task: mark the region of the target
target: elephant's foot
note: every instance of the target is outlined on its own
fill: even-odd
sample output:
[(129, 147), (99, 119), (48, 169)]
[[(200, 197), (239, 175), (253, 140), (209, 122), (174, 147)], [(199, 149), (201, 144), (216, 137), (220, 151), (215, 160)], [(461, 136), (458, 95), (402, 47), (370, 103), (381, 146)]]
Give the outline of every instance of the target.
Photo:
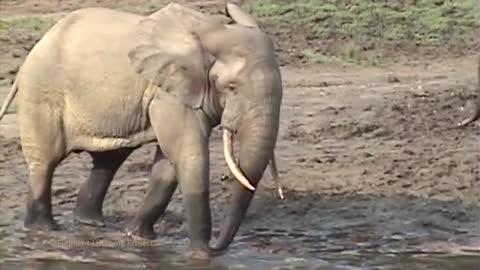
[(95, 211), (89, 210), (82, 210), (85, 208), (81, 208), (77, 207), (74, 212), (75, 218), (76, 221), (82, 224), (99, 227), (105, 227), (105, 224), (104, 219), (102, 214)]
[(129, 227), (126, 231), (127, 236), (137, 240), (145, 240), (145, 239), (149, 240), (153, 240), (157, 238), (157, 235), (154, 230), (153, 225), (148, 224), (134, 223), (133, 224), (135, 225), (129, 226)]
[(206, 260), (210, 259), (213, 255), (211, 250), (198, 249), (194, 249), (190, 248), (186, 253), (186, 256), (189, 258), (197, 260)]
[(191, 244), (189, 248), (186, 253), (186, 256), (192, 259), (201, 260), (207, 260), (213, 256), (217, 256), (221, 254), (221, 251), (214, 250), (209, 247), (208, 244)]
[(38, 202), (30, 202), (27, 207), (27, 213), (24, 222), (24, 227), (30, 230), (41, 231), (49, 231), (58, 230), (59, 226), (55, 222), (51, 213), (48, 206), (42, 203)]

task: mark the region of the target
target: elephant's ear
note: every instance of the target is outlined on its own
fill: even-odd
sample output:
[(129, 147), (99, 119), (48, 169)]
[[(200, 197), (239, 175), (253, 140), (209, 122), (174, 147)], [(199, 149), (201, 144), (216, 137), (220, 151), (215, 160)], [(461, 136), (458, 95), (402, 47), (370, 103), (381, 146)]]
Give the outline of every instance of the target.
[(142, 21), (139, 26), (142, 32), (138, 40), (138, 45), (131, 50), (128, 55), (131, 65), (136, 72), (153, 84), (170, 93), (178, 97), (187, 105), (193, 108), (197, 108), (201, 107), (207, 89), (207, 75), (208, 69), (212, 60), (208, 54), (203, 48), (199, 38), (195, 34), (175, 25), (169, 20), (155, 20), (148, 18)]
[(258, 28), (259, 27), (257, 23), (254, 18), (250, 15), (241, 10), (238, 6), (232, 3), (227, 2), (225, 5), (225, 9), (226, 15), (233, 19), (236, 23), (245, 26), (254, 28)]
[(175, 60), (172, 55), (162, 51), (159, 47), (152, 45), (140, 45), (131, 50), (128, 56), (135, 71), (140, 74), (146, 79), (158, 86), (161, 86), (169, 72), (171, 66)]
[(196, 9), (184, 6), (177, 3), (170, 3), (158, 11), (157, 11), (149, 15), (149, 18), (156, 20), (163, 20), (167, 18), (174, 21), (178, 24), (182, 25), (184, 28), (194, 30), (198, 33), (199, 32), (207, 31), (213, 27), (217, 27), (224, 24), (225, 18), (223, 17), (212, 15), (207, 15), (201, 12)]

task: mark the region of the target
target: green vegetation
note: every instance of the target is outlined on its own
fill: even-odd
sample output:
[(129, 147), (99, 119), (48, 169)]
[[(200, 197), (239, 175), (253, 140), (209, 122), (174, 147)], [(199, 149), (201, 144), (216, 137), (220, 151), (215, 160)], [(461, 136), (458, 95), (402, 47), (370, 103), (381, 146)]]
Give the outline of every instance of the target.
[(0, 37), (3, 37), (8, 34), (12, 31), (25, 31), (37, 33), (42, 33), (48, 30), (55, 22), (53, 19), (44, 18), (38, 17), (32, 16), (34, 17), (25, 17), (4, 19), (0, 19)]
[(253, 14), (262, 22), (267, 25), (273, 25), (282, 29), (289, 28), (294, 36), (303, 33), (303, 39), (316, 42), (319, 48), (309, 48), (309, 57), (315, 59), (319, 58), (318, 54), (323, 55), (335, 56), (355, 62), (372, 61), (366, 58), (374, 56), (383, 57), (401, 54), (413, 54), (418, 53), (429, 54), (433, 56), (448, 53), (463, 53), (474, 48), (479, 36), (478, 0), (376, 0), (372, 1), (360, 0), (253, 0), (246, 3), (245, 8)]
[[(251, 0), (245, 1), (244, 8), (258, 18), (265, 30), (270, 33), (280, 53), (283, 62), (323, 63), (334, 62), (375, 65), (387, 63), (391, 60), (406, 59), (419, 59), (467, 55), (478, 52), (480, 36), (479, 0)], [(0, 18), (0, 42), (13, 46), (25, 38), (38, 37), (54, 24), (55, 18), (39, 15), (29, 17), (20, 17)], [(155, 0), (143, 5), (127, 5), (116, 8), (146, 15), (164, 6), (169, 0)], [(112, 7), (118, 4), (111, 2)]]

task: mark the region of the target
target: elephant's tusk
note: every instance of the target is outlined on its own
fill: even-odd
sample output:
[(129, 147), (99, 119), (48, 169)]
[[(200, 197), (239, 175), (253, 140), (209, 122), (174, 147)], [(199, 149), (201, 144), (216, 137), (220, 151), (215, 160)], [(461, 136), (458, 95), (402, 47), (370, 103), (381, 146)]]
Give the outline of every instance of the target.
[(271, 174), (276, 186), (280, 199), (284, 199), (283, 191), (281, 186), (280, 184), (280, 180), (277, 166), (274, 152), (273, 151), (272, 156), (270, 162), (270, 168)]
[(226, 129), (224, 129), (223, 137), (224, 145), (224, 153), (227, 164), (232, 173), (239, 182), (248, 189), (252, 190), (253, 191), (256, 189), (244, 175), (236, 163), (234, 162), (233, 157), (233, 156), (232, 133)]

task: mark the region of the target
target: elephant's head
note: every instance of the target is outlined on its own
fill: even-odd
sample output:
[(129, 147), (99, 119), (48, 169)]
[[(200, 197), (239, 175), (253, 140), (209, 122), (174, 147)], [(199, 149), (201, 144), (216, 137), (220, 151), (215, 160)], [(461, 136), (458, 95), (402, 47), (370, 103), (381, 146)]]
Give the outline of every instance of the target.
[[(246, 179), (255, 186), (257, 186), (269, 161), (273, 158), (273, 153), (277, 138), (282, 97), (282, 80), (279, 68), (275, 58), (273, 45), (271, 41), (260, 29), (253, 18), (231, 3), (226, 5), (227, 14), (236, 22), (214, 31), (210, 31), (201, 36), (206, 48), (213, 54), (215, 61), (209, 73), (210, 84), (220, 97), (223, 113), (221, 119), (221, 124), (224, 130), (224, 146), (227, 163), (237, 179)], [(235, 181), (231, 200), (225, 221), (215, 248), (220, 249), (226, 248), (232, 241), (246, 213), (255, 192)], [(231, 156), (231, 142), (233, 133), (238, 136), (239, 150), (236, 164)]]
[[(226, 6), (227, 13), (234, 23), (226, 25), (219, 21), (197, 11), (174, 4), (170, 5), (150, 16), (155, 21), (169, 19), (175, 22), (174, 30), (166, 34), (165, 23), (158, 27), (156, 39), (162, 40), (166, 35), (171, 42), (173, 36), (175, 43), (162, 42), (169, 45), (161, 50), (144, 47), (142, 51), (140, 46), (131, 56), (132, 60), (138, 59), (137, 71), (151, 77), (162, 83), (163, 88), (169, 89), (168, 75), (177, 78), (173, 93), (181, 98), (190, 107), (203, 111), (213, 126), (219, 124), (223, 127), (224, 151), (228, 166), (239, 181), (234, 183), (233, 194), (226, 220), (215, 248), (220, 249), (226, 248), (232, 241), (246, 213), (257, 186), (269, 162), (273, 157), (279, 126), (280, 109), (282, 98), (282, 80), (279, 68), (275, 58), (273, 44), (267, 35), (261, 31), (253, 18), (231, 3)], [(173, 50), (170, 46), (177, 46), (178, 54), (167, 63), (153, 59), (155, 54)], [(239, 147), (238, 157), (234, 158), (231, 138), (238, 135)], [(171, 70), (167, 75), (159, 77), (159, 70)], [(170, 69), (165, 68), (167, 64), (174, 66)], [(158, 59), (167, 59), (164, 55)], [(152, 55), (149, 60), (145, 55)]]

